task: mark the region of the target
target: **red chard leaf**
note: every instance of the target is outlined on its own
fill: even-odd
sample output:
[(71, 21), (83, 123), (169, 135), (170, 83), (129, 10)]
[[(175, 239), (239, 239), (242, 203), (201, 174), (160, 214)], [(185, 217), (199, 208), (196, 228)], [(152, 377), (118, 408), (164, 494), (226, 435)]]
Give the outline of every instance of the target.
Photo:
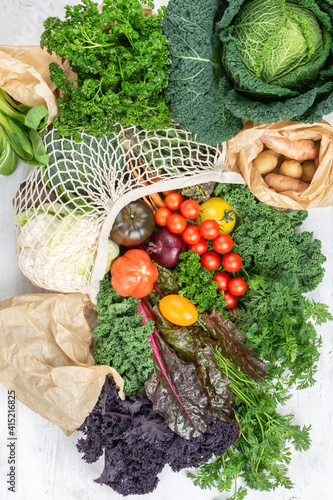
[(161, 337), (156, 328), (150, 337), (154, 353), (154, 367), (145, 385), (146, 394), (153, 403), (153, 407), (154, 411), (163, 416), (168, 424), (169, 428), (182, 437), (189, 440), (199, 436), (207, 429), (207, 420), (209, 416), (208, 400), (201, 383), (196, 373), (196, 368), (194, 364), (185, 362), (179, 359), (174, 351)]
[(211, 314), (204, 313), (205, 326), (210, 335), (215, 339), (219, 341), (219, 345), (223, 357), (228, 358), (231, 362), (240, 367), (243, 372), (258, 382), (266, 377), (266, 366), (264, 362), (254, 354), (253, 349), (244, 344), (245, 337), (230, 320), (225, 319), (221, 313), (214, 308)]

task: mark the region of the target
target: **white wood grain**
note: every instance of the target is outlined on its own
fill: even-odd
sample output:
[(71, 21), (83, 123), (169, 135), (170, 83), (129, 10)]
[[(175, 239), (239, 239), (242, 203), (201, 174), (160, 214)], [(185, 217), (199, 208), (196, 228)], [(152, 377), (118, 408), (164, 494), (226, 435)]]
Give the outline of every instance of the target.
[[(0, 385), (0, 499), (7, 500), (14, 498), (18, 500), (91, 500), (97, 498), (101, 500), (119, 500), (123, 498), (108, 487), (95, 484), (93, 479), (98, 477), (103, 467), (102, 461), (92, 465), (84, 463), (75, 447), (79, 432), (67, 437), (56, 427), (18, 402), (16, 407), (17, 423), (17, 471), (16, 493), (8, 492), (6, 482), (8, 452), (7, 447), (7, 390)], [(333, 463), (333, 409), (332, 390), (333, 372), (332, 351), (333, 347), (332, 324), (317, 328), (323, 338), (323, 345), (316, 385), (310, 389), (296, 392), (288, 404), (281, 411), (295, 414), (295, 422), (301, 425), (312, 425), (312, 435), (313, 444), (309, 452), (292, 452), (292, 462), (290, 466), (290, 475), (295, 485), (294, 490), (279, 489), (272, 493), (249, 492), (247, 500), (332, 500), (333, 490), (331, 483), (331, 471)], [(11, 200), (19, 184), (27, 175), (29, 167), (20, 164), (15, 174), (8, 178), (0, 178), (0, 197), (1, 201), (0, 222), (0, 300), (19, 294), (37, 291), (20, 272), (16, 263), (13, 218)], [(0, 35), (0, 44), (17, 45), (31, 45), (39, 43), (43, 20), (50, 15), (63, 16), (63, 7), (69, 2), (65, 0), (48, 1), (40, 0), (13, 0), (9, 2), (1, 0)], [(333, 249), (333, 208), (312, 209), (302, 229), (314, 231), (314, 236), (323, 241), (323, 250), (328, 259), (326, 265), (326, 273), (323, 283), (310, 296), (317, 300), (326, 302), (333, 311), (333, 274), (332, 269)], [(224, 500), (229, 496), (215, 491), (205, 491), (195, 488), (184, 472), (174, 474), (167, 466), (160, 475), (160, 483), (154, 493), (144, 497), (132, 496), (133, 500), (144, 498), (148, 500)], [(156, 5), (166, 5), (167, 1), (156, 1)], [(80, 2), (71, 0), (72, 4)]]

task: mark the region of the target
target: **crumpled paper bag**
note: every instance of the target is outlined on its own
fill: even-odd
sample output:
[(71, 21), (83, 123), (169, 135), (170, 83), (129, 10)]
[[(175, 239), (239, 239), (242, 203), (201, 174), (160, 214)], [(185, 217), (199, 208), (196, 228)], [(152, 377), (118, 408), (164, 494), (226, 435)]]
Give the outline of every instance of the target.
[(54, 83), (51, 82), (49, 76), (49, 64), (56, 61), (64, 70), (69, 78), (75, 78), (75, 74), (71, 71), (68, 61), (64, 61), (58, 56), (54, 54), (49, 55), (46, 50), (42, 49), (38, 46), (0, 46), (0, 87), (4, 90), (14, 99), (19, 102), (29, 106), (33, 106), (41, 103), (47, 107), (49, 112), (47, 125), (51, 124), (55, 116), (59, 115), (59, 110), (57, 100), (59, 96), (59, 92)]
[(115, 381), (120, 397), (124, 399), (122, 377), (110, 366), (94, 366), (94, 358), (91, 351), (92, 344), (91, 327), (85, 315), (85, 310), (88, 302), (86, 296), (75, 294), (27, 294), (8, 299), (0, 303), (0, 382), (9, 390), (15, 390), (16, 397), (27, 406), (61, 428), (68, 435), (75, 431), (84, 421), (95, 405), (107, 375), (111, 375)]
[[(271, 124), (259, 124), (247, 121), (242, 130), (227, 143), (227, 157), (228, 167), (233, 171), (241, 174), (252, 193), (261, 201), (273, 207), (281, 210), (288, 209), (302, 210), (320, 206), (324, 207), (333, 205), (333, 127), (324, 121), (313, 124), (294, 123), (289, 121), (279, 122)], [(294, 140), (303, 139), (321, 140), (319, 159), (320, 163), (314, 176), (308, 188), (300, 194), (289, 191), (278, 193), (267, 185), (259, 172), (253, 167), (252, 162), (261, 151), (261, 144), (260, 137), (266, 133)]]

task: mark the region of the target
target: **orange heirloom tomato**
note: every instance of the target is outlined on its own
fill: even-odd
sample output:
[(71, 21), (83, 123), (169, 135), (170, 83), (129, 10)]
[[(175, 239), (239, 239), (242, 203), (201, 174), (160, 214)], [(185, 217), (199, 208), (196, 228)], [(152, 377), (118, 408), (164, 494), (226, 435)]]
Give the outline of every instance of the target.
[(154, 282), (158, 279), (158, 271), (156, 266), (152, 262), (149, 256), (145, 251), (133, 249), (128, 251), (122, 256), (113, 261), (111, 268), (111, 283), (116, 292), (122, 296), (131, 296), (137, 298), (141, 298), (146, 296), (152, 291)]
[(190, 303), (187, 298), (175, 294), (171, 294), (164, 297), (159, 301), (159, 306), (161, 314), (170, 322), (179, 326), (188, 326), (193, 324), (197, 321), (198, 313), (194, 305)]

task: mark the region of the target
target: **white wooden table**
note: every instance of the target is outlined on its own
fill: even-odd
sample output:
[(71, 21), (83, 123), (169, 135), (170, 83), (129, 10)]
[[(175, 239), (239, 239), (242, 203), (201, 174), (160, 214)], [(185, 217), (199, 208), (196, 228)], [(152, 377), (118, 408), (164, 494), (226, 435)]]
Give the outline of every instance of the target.
[[(96, 484), (93, 480), (99, 476), (103, 467), (102, 460), (92, 465), (85, 464), (74, 445), (80, 436), (78, 432), (67, 438), (61, 430), (16, 401), (16, 493), (8, 491), (7, 476), (9, 472), (7, 438), (7, 390), (0, 384), (0, 499), (31, 500), (117, 500), (123, 498), (108, 487)], [(293, 452), (290, 468), (290, 476), (295, 485), (293, 490), (280, 489), (272, 493), (261, 493), (250, 491), (246, 499), (251, 500), (333, 500), (333, 487), (331, 481), (333, 462), (333, 371), (332, 352), (333, 346), (332, 323), (317, 329), (324, 339), (317, 377), (318, 382), (313, 388), (296, 392), (288, 404), (280, 411), (295, 414), (295, 423), (302, 425), (312, 425), (311, 435), (313, 443), (308, 452)], [(66, 3), (80, 3), (75, 0), (0, 0), (0, 44), (15, 45), (38, 45), (43, 28), (42, 21), (49, 16), (63, 16)], [(39, 290), (34, 288), (19, 270), (16, 262), (13, 218), (11, 200), (19, 184), (27, 175), (29, 167), (19, 164), (17, 171), (9, 178), (0, 178), (0, 198), (1, 202), (0, 219), (0, 300), (16, 295)], [(311, 210), (302, 229), (314, 231), (314, 236), (322, 240), (324, 253), (327, 257), (326, 274), (322, 283), (310, 297), (327, 303), (333, 312), (333, 208)], [(191, 480), (187, 479), (185, 471), (175, 475), (167, 466), (160, 475), (160, 482), (155, 492), (144, 497), (132, 496), (133, 500), (144, 498), (148, 500), (223, 500), (229, 496), (213, 491), (203, 491), (193, 486)], [(156, 6), (168, 4), (166, 0), (155, 1)], [(328, 118), (333, 125), (333, 114)]]

